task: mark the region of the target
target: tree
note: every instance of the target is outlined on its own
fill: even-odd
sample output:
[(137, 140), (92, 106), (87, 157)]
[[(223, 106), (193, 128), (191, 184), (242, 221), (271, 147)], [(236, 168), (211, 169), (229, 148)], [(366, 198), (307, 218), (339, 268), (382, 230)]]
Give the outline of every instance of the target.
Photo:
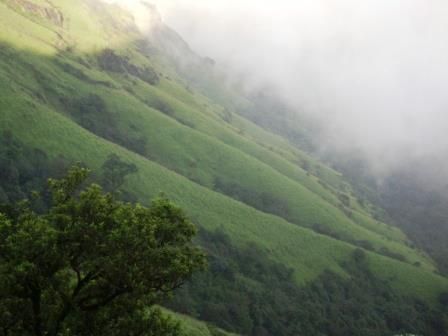
[(194, 226), (186, 217), (183, 211), (164, 198), (155, 199), (149, 208), (117, 201), (111, 194), (106, 194), (96, 185), (80, 188), (89, 173), (85, 168), (73, 167), (62, 180), (49, 180), (53, 202), (47, 213), (41, 214), (33, 212), (29, 201), (18, 203), (8, 215), (0, 213), (0, 331), (5, 335), (139, 335), (177, 335), (180, 327), (152, 306), (183, 283), (192, 273), (204, 266), (205, 258), (200, 249), (193, 245), (191, 241), (196, 231)]
[(111, 154), (104, 163), (102, 167), (103, 174), (102, 179), (102, 185), (107, 192), (117, 192), (124, 183), (127, 176), (137, 172), (137, 167), (133, 164), (127, 163), (121, 160), (119, 156), (115, 154)]

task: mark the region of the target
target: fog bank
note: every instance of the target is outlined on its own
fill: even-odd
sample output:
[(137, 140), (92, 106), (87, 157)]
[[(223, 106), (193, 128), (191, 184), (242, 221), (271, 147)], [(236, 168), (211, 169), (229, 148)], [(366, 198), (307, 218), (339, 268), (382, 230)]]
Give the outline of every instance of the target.
[(248, 0), (153, 0), (161, 12), (165, 22), (181, 34), (198, 53), (212, 57), (221, 65), (229, 67), (236, 73), (244, 74), (253, 83), (262, 85), (268, 83), (274, 86), (291, 105), (318, 119), (324, 130), (321, 142), (323, 147), (330, 145), (345, 149), (356, 148), (367, 155), (376, 170), (381, 171), (416, 158), (445, 157), (448, 152), (448, 36), (448, 2), (440, 0), (298, 0), (257, 1)]

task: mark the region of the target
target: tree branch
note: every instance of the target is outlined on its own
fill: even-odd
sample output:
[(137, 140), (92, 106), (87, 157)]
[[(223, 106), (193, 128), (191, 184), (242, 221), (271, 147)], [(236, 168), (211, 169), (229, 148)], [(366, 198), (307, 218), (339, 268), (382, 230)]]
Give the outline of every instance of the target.
[(93, 311), (98, 309), (108, 304), (114, 300), (118, 297), (124, 294), (133, 292), (132, 291), (132, 289), (128, 287), (124, 288), (121, 288), (116, 290), (110, 295), (101, 300), (100, 301), (93, 304), (88, 305), (84, 305), (83, 303), (94, 298), (85, 298), (81, 304), (80, 302), (80, 306), (81, 310), (86, 311)]
[(33, 286), (30, 286), (31, 292), (30, 299), (31, 299), (33, 315), (33, 330), (35, 335), (37, 336), (41, 336), (43, 335), (42, 328), (41, 307), (41, 293), (40, 289)]
[(72, 265), (72, 269), (74, 270), (77, 275), (77, 284), (72, 293), (71, 297), (69, 298), (65, 296), (60, 293), (61, 297), (62, 297), (64, 302), (61, 310), (56, 319), (53, 327), (48, 336), (56, 336), (59, 332), (61, 326), (63, 322), (70, 313), (73, 307), (73, 301), (77, 296), (82, 289), (92, 280), (97, 276), (98, 272), (92, 271), (87, 274), (84, 278), (81, 278), (81, 274), (79, 270)]

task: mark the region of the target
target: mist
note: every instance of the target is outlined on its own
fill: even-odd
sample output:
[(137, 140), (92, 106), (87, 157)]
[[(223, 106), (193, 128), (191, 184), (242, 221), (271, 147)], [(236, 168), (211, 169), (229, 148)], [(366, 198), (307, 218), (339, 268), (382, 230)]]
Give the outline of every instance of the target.
[[(448, 152), (448, 25), (448, 2), (440, 0), (307, 0), (295, 1), (283, 0), (271, 1), (239, 0), (152, 0), (161, 13), (164, 21), (182, 35), (195, 51), (202, 55), (211, 57), (237, 77), (243, 75), (252, 87), (272, 86), (299, 113), (305, 113), (318, 121), (323, 131), (318, 136), (322, 148), (361, 152), (370, 161), (375, 172), (384, 172), (419, 159), (439, 159), (438, 164), (446, 164), (445, 156)], [(133, 1), (120, 1), (129, 4)]]

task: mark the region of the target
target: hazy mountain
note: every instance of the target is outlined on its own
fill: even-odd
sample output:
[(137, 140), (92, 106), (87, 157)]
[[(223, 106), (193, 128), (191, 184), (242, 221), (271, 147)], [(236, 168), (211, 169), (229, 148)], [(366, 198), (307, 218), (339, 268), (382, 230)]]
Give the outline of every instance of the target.
[[(197, 275), (164, 306), (212, 324), (208, 325), (182, 316), (188, 335), (225, 335), (212, 325), (243, 335), (390, 335), (398, 333), (446, 335), (446, 303), (443, 299), (448, 291), (448, 279), (440, 274), (436, 261), (391, 221), (382, 208), (393, 204), (377, 189), (370, 190), (381, 202), (360, 192), (366, 180), (358, 183), (326, 156), (324, 162), (313, 150), (312, 138), (317, 126), (287, 108), (276, 93), (268, 88), (249, 94), (237, 83), (227, 83), (224, 70), (210, 58), (197, 55), (180, 35), (164, 24), (155, 7), (147, 4), (139, 5), (139, 16), (135, 17), (123, 7), (95, 0), (0, 0), (0, 168), (0, 199), (3, 204), (17, 201), (40, 189), (48, 177), (60, 175), (72, 163), (81, 162), (95, 172), (94, 180), (110, 191), (119, 186), (124, 200), (143, 203), (162, 192), (181, 206), (200, 229), (198, 241), (209, 254), (209, 271)], [(110, 155), (135, 168), (118, 179), (123, 185), (110, 178)]]

